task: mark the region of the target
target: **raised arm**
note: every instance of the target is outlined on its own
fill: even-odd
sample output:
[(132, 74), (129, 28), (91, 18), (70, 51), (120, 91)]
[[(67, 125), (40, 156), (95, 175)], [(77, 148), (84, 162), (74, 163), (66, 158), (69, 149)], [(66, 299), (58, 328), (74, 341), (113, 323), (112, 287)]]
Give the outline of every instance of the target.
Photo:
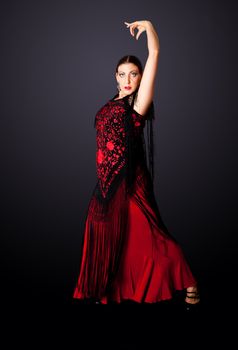
[(135, 110), (142, 115), (145, 115), (153, 99), (154, 93), (156, 73), (157, 73), (160, 47), (158, 36), (151, 22), (149, 21), (136, 21), (131, 23), (123, 22), (130, 28), (130, 32), (133, 37), (135, 35), (134, 31), (137, 27), (138, 31), (136, 37), (137, 41), (143, 31), (146, 31), (147, 36), (148, 54), (147, 60), (144, 69), (138, 92), (137, 98), (134, 107)]

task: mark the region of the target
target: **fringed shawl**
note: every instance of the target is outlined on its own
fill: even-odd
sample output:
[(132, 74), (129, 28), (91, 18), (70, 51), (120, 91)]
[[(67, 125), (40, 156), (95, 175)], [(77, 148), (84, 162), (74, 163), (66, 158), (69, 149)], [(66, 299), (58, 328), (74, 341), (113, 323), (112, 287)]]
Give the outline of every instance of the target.
[[(121, 99), (117, 99), (124, 101), (123, 107), (125, 108), (124, 124), (125, 138), (125, 145), (126, 149), (125, 154), (125, 166), (119, 171), (105, 197), (101, 194), (99, 183), (95, 191), (98, 199), (106, 206), (110, 206), (110, 201), (114, 195), (123, 178), (126, 177), (125, 196), (130, 195), (133, 193), (136, 176), (136, 168), (139, 163), (145, 165), (147, 168), (151, 177), (152, 187), (154, 180), (154, 145), (153, 134), (154, 108), (154, 103), (152, 101), (145, 116), (142, 116), (133, 109), (134, 103), (137, 97), (138, 89), (131, 94)], [(135, 111), (139, 115), (145, 126), (141, 133), (136, 135), (134, 131), (135, 128), (132, 116)], [(118, 93), (109, 101), (117, 101), (116, 97), (118, 97)], [(144, 129), (146, 129), (146, 142), (144, 135)], [(94, 126), (96, 129), (96, 118), (95, 116)]]
[[(138, 143), (135, 139), (133, 132), (133, 124), (131, 116), (133, 112), (133, 107), (137, 96), (138, 88), (133, 94), (129, 95), (127, 107), (127, 112), (125, 120), (126, 142), (127, 153), (126, 151), (127, 159), (126, 163), (127, 185), (127, 193), (132, 193), (135, 179), (135, 168), (138, 157), (143, 159), (146, 163), (148, 169), (151, 176), (152, 186), (154, 182), (154, 149), (153, 126), (153, 122), (155, 118), (154, 113), (154, 105), (153, 100), (145, 116), (140, 116), (145, 119), (146, 127), (146, 143), (144, 139), (144, 134), (142, 131), (141, 138)], [(142, 143), (140, 146), (140, 142)], [(138, 160), (141, 161), (141, 159)]]

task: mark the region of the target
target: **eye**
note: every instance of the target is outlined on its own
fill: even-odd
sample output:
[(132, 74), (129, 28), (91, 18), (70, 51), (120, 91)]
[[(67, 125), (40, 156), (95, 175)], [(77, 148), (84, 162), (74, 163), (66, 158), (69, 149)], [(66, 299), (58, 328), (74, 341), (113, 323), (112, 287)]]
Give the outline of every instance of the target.
[(137, 72), (132, 72), (132, 74), (134, 77), (137, 76)]
[(121, 78), (124, 74), (125, 73), (119, 73), (119, 75)]

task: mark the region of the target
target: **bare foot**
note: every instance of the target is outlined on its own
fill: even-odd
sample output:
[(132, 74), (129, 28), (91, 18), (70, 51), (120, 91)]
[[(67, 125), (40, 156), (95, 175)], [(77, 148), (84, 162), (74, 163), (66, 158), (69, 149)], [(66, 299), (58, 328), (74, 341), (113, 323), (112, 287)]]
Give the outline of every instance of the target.
[(188, 287), (186, 291), (186, 295), (185, 302), (191, 304), (197, 304), (200, 300), (200, 298), (198, 290), (196, 286), (192, 286), (194, 287)]

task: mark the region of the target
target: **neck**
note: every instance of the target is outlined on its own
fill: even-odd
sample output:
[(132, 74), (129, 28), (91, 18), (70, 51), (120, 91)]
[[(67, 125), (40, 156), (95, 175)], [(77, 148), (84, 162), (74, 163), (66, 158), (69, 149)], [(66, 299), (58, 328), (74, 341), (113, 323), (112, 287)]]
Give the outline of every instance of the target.
[(132, 94), (136, 92), (137, 88), (136, 90), (130, 93), (126, 94), (122, 92), (121, 93), (121, 89), (118, 95), (118, 98), (124, 98), (124, 97)]

